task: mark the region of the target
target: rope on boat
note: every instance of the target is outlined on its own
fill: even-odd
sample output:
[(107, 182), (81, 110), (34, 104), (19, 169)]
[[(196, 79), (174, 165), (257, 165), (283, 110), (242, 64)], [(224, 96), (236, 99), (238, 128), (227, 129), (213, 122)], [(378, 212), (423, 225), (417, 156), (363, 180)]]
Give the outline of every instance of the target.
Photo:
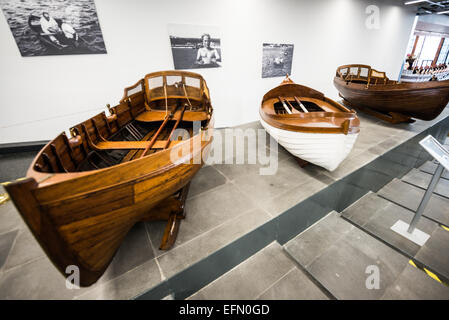
[(186, 84), (182, 83), (185, 95), (186, 98), (190, 107), (190, 109), (191, 111), (193, 107), (188, 97), (187, 91), (185, 87), (185, 85)]
[(164, 93), (165, 97), (166, 109), (166, 117), (168, 113), (168, 100), (167, 96), (166, 83), (164, 83)]

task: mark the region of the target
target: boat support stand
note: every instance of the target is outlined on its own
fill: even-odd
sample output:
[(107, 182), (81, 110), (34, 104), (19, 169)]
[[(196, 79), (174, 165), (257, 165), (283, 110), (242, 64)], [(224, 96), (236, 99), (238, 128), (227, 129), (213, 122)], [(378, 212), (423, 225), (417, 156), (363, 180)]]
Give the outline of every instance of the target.
[(363, 107), (358, 105), (359, 106), (354, 106), (348, 101), (340, 94), (338, 95), (343, 99), (343, 103), (344, 105), (353, 109), (358, 109), (377, 118), (390, 123), (392, 124), (407, 123), (413, 123), (417, 120), (415, 120), (408, 116), (400, 113), (394, 112), (389, 112), (388, 114), (376, 111), (372, 109)]
[(176, 240), (181, 220), (185, 218), (186, 214), (185, 209), (185, 204), (190, 186), (190, 182), (177, 192), (159, 203), (158, 205), (151, 209), (143, 220), (146, 221), (168, 221), (159, 247), (160, 250), (167, 250), (172, 247)]

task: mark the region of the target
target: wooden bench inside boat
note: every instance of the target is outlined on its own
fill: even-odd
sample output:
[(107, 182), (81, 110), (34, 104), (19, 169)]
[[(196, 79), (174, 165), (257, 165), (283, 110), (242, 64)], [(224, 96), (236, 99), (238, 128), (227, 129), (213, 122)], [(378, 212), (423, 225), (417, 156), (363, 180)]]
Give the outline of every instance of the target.
[(210, 119), (212, 111), (208, 88), (201, 76), (190, 72), (165, 71), (149, 74), (131, 86), (124, 89), (124, 94), (118, 105), (111, 107), (107, 105), (109, 115), (103, 112), (71, 128), (70, 132), (72, 137), (68, 138), (64, 133), (54, 141), (53, 146), (45, 149), (35, 165), (36, 170), (42, 172), (75, 172), (102, 168), (129, 161), (175, 146), (183, 141), (176, 138), (173, 134), (177, 128), (186, 130), (192, 136), (194, 122), (200, 122), (203, 127)]
[[(207, 86), (201, 75), (183, 71), (163, 71), (149, 74), (132, 86), (127, 88), (119, 104), (113, 107), (108, 106), (109, 114), (102, 112), (70, 128), (70, 138), (63, 132), (45, 146), (35, 158), (24, 180), (13, 182), (5, 187), (28, 226), (50, 259), (64, 276), (67, 266), (74, 265), (79, 266), (80, 286), (88, 286), (97, 281), (107, 268), (130, 229), (139, 221), (167, 221), (159, 248), (167, 251), (175, 242), (181, 221), (186, 215), (185, 206), (190, 182), (204, 163), (203, 155), (209, 149), (212, 139), (202, 140), (203, 132), (213, 128), (213, 111)], [(181, 161), (173, 161), (170, 148), (182, 142), (187, 148), (182, 148)], [(200, 162), (193, 161), (198, 154)]]

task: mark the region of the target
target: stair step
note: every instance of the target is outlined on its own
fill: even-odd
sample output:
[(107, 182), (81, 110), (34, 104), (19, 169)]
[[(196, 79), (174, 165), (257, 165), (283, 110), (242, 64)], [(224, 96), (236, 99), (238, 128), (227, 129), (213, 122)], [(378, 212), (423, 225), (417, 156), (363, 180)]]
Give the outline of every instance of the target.
[(281, 244), (274, 242), (269, 245), (255, 254), (188, 298), (190, 300), (217, 299), (247, 300), (260, 299), (327, 299), (327, 297), (296, 265), (284, 251)]
[(384, 300), (449, 300), (449, 288), (429, 278), (424, 272), (409, 264), (395, 281), (393, 285), (388, 288), (382, 298)]
[[(390, 201), (400, 205), (414, 212), (417, 210), (422, 198), (423, 198), (425, 191), (402, 181), (394, 178), (391, 182), (378, 191), (378, 195), (379, 195)], [(423, 214), (425, 216), (449, 227), (449, 199), (433, 194)]]
[(342, 216), (368, 233), (388, 244), (408, 257), (412, 257), (434, 271), (449, 280), (449, 232), (440, 226), (435, 222), (423, 216), (415, 227), (431, 236), (422, 247), (390, 229), (399, 219), (409, 224), (414, 216), (413, 212), (383, 198), (374, 193), (370, 192), (342, 212)]
[[(433, 161), (428, 161), (422, 165), (422, 166), (418, 169), (422, 171), (433, 175), (435, 172), (438, 165)], [(442, 178), (447, 179), (449, 179), (449, 171), (447, 171), (445, 170), (442, 175)]]
[[(413, 169), (400, 180), (421, 188), (427, 190), (433, 176), (433, 175), (422, 171), (417, 169)], [(449, 198), (449, 180), (445, 179), (440, 179), (434, 191), (434, 193), (444, 197)]]
[[(414, 216), (414, 213), (383, 198), (374, 193), (370, 192), (342, 212), (342, 216), (369, 233), (391, 245), (408, 256), (415, 256), (421, 247), (409, 240), (390, 229), (399, 219), (409, 224)], [(425, 218), (421, 218), (416, 228), (430, 235), (438, 226), (434, 222)]]
[[(338, 299), (382, 299), (387, 292), (392, 295), (396, 292), (392, 289), (403, 284), (401, 276), (409, 265), (409, 258), (403, 255), (342, 218), (336, 212), (332, 212), (314, 225), (287, 243), (285, 249), (312, 277)], [(388, 204), (385, 200), (370, 192), (345, 211), (345, 216), (356, 217), (362, 221), (370, 221), (366, 217), (362, 219), (355, 212), (367, 211), (371, 208)], [(379, 289), (368, 289), (366, 283), (372, 268), (378, 268), (380, 278)], [(430, 284), (422, 289), (418, 287), (410, 289), (418, 297), (426, 294), (426, 288), (434, 284)], [(423, 281), (434, 282), (445, 290), (449, 289), (427, 276)], [(308, 250), (314, 251), (313, 256)], [(332, 229), (333, 224), (336, 228)]]

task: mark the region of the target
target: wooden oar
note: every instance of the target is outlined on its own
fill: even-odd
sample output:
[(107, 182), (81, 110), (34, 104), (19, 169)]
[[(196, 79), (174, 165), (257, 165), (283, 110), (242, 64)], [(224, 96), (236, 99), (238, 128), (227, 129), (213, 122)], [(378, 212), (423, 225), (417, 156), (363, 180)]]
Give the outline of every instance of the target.
[(301, 102), (295, 95), (294, 97), (295, 101), (296, 101), (304, 112), (307, 113), (309, 112)]
[(297, 113), (296, 114), (300, 113), (297, 109), (293, 107), (293, 106), (289, 101), (288, 99), (284, 98), (284, 99), (290, 107), (293, 114)]
[(145, 149), (140, 158), (143, 158), (146, 154), (149, 151), (156, 141), (156, 140), (163, 129), (167, 123), (170, 118), (171, 118), (171, 114), (167, 114), (163, 122), (156, 133), (155, 134), (148, 145)]
[(186, 105), (184, 105), (183, 109), (182, 109), (180, 117), (177, 120), (174, 126), (171, 131), (168, 139), (163, 149), (166, 149), (169, 145), (171, 141), (172, 136), (174, 132), (178, 126), (183, 117), (186, 107)]
[(280, 102), (281, 102), (284, 108), (287, 112), (288, 114), (292, 114), (292, 113), (288, 107), (279, 95), (278, 98)]

